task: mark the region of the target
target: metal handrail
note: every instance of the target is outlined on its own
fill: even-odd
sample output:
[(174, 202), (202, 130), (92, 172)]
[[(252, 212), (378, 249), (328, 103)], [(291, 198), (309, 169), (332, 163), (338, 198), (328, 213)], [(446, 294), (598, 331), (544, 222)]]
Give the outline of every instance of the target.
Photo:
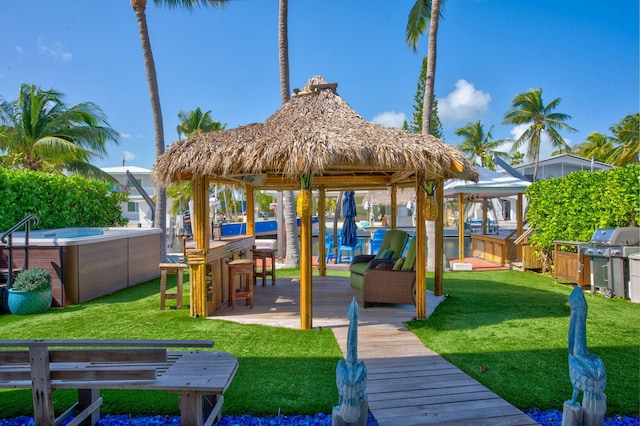
[(7, 243), (6, 237), (8, 236), (10, 237), (9, 241), (11, 241), (11, 237), (14, 232), (22, 226), (25, 225), (25, 240), (27, 242), (30, 229), (30, 223), (32, 220), (36, 226), (39, 222), (38, 217), (34, 214), (30, 214), (13, 226), (0, 237), (0, 242)]
[(36, 226), (39, 222), (38, 217), (34, 214), (30, 214), (13, 226), (0, 237), (0, 242), (6, 244), (7, 252), (8, 273), (7, 282), (7, 289), (11, 289), (13, 281), (13, 258), (12, 254), (13, 248), (13, 233), (24, 225), (25, 230), (24, 249), (25, 253), (24, 258), (24, 270), (28, 269), (28, 257), (29, 235), (32, 221)]

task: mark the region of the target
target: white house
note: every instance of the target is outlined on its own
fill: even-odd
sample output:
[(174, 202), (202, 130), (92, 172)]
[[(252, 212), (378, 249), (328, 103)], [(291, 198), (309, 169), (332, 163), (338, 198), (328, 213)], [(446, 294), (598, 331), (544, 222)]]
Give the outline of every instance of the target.
[(121, 167), (109, 167), (101, 169), (115, 178), (120, 184), (122, 188), (129, 191), (129, 201), (121, 204), (122, 210), (122, 216), (129, 219), (129, 226), (139, 226), (145, 228), (152, 226), (152, 220), (151, 209), (141, 194), (131, 180), (127, 174), (127, 170), (150, 198), (155, 195), (155, 188), (151, 176), (152, 170), (134, 166), (123, 166)]
[[(539, 160), (538, 165), (537, 180), (551, 178), (556, 178), (563, 177), (572, 172), (577, 171), (592, 171), (609, 170), (615, 166), (604, 163), (587, 159), (570, 154), (561, 154), (545, 159)], [(527, 179), (531, 181), (533, 177), (535, 163), (529, 163), (531, 164), (514, 165), (513, 168)]]

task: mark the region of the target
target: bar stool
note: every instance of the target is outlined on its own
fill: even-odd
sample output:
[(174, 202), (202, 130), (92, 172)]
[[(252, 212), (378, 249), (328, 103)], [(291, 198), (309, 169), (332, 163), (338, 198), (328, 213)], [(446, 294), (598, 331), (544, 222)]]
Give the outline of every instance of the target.
[[(275, 257), (276, 249), (258, 249), (254, 247), (252, 250), (253, 256), (255, 262), (254, 273), (254, 284), (257, 284), (257, 277), (262, 277), (262, 286), (264, 287), (266, 284), (266, 277), (271, 275), (271, 284), (275, 286)], [(261, 260), (261, 268), (258, 272), (257, 265), (257, 260)], [(271, 264), (269, 269), (267, 263), (267, 258), (271, 259)]]
[[(160, 309), (165, 310), (165, 299), (176, 299), (176, 309), (182, 309), (183, 283), (183, 272), (187, 265), (180, 263), (160, 263), (159, 266), (161, 272), (160, 289), (161, 296), (160, 303)], [(177, 289), (175, 293), (166, 293), (167, 279), (167, 274), (177, 274)]]
[[(246, 303), (249, 304), (251, 309), (253, 309), (253, 305), (254, 293), (253, 289), (254, 285), (254, 272), (255, 262), (248, 259), (240, 259), (232, 261), (226, 261), (229, 271), (229, 305), (233, 311), (235, 307), (235, 303), (237, 299), (246, 299)], [(242, 276), (246, 276), (245, 288), (236, 289), (236, 277), (240, 277)], [(239, 286), (243, 286), (241, 282)]]

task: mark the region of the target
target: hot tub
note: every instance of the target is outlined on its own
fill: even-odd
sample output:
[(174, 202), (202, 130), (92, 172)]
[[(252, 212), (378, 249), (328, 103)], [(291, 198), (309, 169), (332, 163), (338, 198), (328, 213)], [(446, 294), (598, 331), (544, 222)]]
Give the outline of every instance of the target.
[[(158, 266), (161, 261), (161, 230), (156, 228), (88, 228), (66, 228), (31, 231), (29, 235), (29, 268), (41, 267), (51, 271), (53, 280), (54, 305), (63, 306), (80, 303), (156, 278), (160, 275)], [(24, 249), (16, 248), (12, 251), (13, 268), (22, 268), (24, 263)], [(24, 233), (15, 233), (13, 237), (13, 246), (24, 246)], [(6, 259), (6, 248), (4, 248), (2, 258)]]

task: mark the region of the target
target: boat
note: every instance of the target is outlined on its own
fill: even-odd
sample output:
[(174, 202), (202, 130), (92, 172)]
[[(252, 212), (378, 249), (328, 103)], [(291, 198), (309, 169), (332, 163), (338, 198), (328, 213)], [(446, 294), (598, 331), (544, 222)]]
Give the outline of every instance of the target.
[[(277, 219), (267, 219), (265, 220), (255, 220), (255, 236), (277, 236)], [(221, 225), (221, 236), (224, 237), (246, 235), (246, 222), (223, 222)], [(318, 225), (319, 221), (319, 217), (312, 217), (312, 232), (317, 232)], [(297, 226), (300, 227), (300, 218), (297, 218)]]

